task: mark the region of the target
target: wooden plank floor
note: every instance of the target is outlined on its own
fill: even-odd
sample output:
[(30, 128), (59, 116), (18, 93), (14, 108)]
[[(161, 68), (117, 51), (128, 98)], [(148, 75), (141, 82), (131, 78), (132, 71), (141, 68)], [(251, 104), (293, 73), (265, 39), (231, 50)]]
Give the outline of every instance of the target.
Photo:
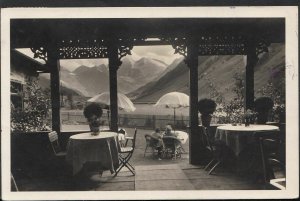
[(264, 189), (262, 185), (255, 183), (251, 177), (240, 176), (229, 172), (220, 168), (211, 175), (200, 166), (191, 165), (187, 163), (182, 163), (178, 164), (145, 165), (135, 166), (136, 170), (136, 174), (134, 177), (126, 168), (121, 170), (118, 176), (111, 175), (109, 171), (105, 171), (101, 177), (97, 172), (91, 172), (83, 174), (78, 177), (65, 177), (65, 176), (28, 178), (16, 179), (16, 181), (19, 186), (20, 191), (123, 191), (156, 190), (259, 190)]
[(136, 168), (135, 185), (135, 189), (136, 191), (141, 190), (194, 190), (194, 187), (178, 165), (174, 164), (170, 165), (163, 165), (141, 166), (137, 166)]

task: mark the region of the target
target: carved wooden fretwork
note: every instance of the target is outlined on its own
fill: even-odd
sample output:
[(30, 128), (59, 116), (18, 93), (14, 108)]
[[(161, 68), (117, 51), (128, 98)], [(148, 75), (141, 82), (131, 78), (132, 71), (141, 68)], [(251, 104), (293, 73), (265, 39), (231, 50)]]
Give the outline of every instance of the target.
[(198, 39), (199, 48), (198, 53), (200, 55), (244, 55), (246, 50), (245, 45), (245, 41), (242, 36), (230, 35), (208, 35), (204, 36), (199, 36)]
[(175, 51), (174, 54), (179, 54), (185, 57), (187, 57), (187, 47), (186, 38), (184, 37), (180, 38), (176, 37), (172, 38), (160, 38), (160, 40), (168, 43), (173, 47)]
[(118, 59), (121, 60), (124, 56), (129, 55), (131, 55), (131, 51), (134, 45), (133, 43), (133, 39), (118, 39)]
[(58, 55), (59, 59), (81, 59), (100, 58), (107, 58), (108, 56), (107, 46), (104, 45), (104, 41), (103, 40), (99, 40), (93, 39), (95, 40), (62, 40), (60, 44), (58, 46)]
[(48, 59), (48, 53), (46, 48), (44, 47), (33, 47), (29, 49), (31, 49), (31, 50), (34, 54), (35, 55), (32, 57), (37, 58), (44, 60), (46, 63)]
[(118, 64), (117, 64), (119, 67), (122, 63), (121, 59), (127, 55), (131, 55), (131, 51), (133, 48), (136, 42), (140, 41), (144, 41), (146, 39), (144, 38), (119, 38), (118, 41), (117, 45), (118, 49)]
[(262, 38), (261, 38), (257, 40), (256, 45), (256, 54), (257, 56), (262, 53), (267, 52), (268, 52), (268, 47), (270, 44), (270, 42)]

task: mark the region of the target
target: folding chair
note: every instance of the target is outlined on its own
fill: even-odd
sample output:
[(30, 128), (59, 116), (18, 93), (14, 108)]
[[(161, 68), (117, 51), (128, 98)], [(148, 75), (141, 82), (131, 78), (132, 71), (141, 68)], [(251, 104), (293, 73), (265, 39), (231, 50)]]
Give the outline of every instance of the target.
[(129, 161), (131, 158), (133, 154), (135, 147), (136, 137), (137, 133), (137, 129), (135, 128), (134, 136), (133, 137), (132, 141), (132, 145), (131, 147), (125, 146), (126, 147), (121, 147), (119, 143), (117, 143), (118, 147), (119, 157), (119, 167), (116, 172), (114, 176), (116, 176), (123, 167), (127, 167), (132, 174), (135, 175), (135, 170), (133, 166), (129, 163)]
[(204, 139), (206, 142), (206, 148), (211, 152), (212, 156), (212, 158), (210, 162), (205, 166), (204, 170), (208, 170), (211, 165), (213, 165), (214, 166), (210, 169), (208, 174), (210, 175), (221, 163), (223, 161), (222, 154), (222, 149), (221, 145), (211, 142), (210, 138), (209, 137), (207, 128), (203, 127), (203, 135), (205, 139)]
[(13, 174), (11, 172), (11, 190), (14, 191), (19, 191), (19, 189), (14, 178)]
[(56, 157), (64, 157), (66, 156), (66, 152), (62, 151), (62, 149), (60, 145), (58, 140), (58, 136), (56, 131), (51, 131), (53, 132), (48, 133), (49, 141), (50, 141), (53, 152)]

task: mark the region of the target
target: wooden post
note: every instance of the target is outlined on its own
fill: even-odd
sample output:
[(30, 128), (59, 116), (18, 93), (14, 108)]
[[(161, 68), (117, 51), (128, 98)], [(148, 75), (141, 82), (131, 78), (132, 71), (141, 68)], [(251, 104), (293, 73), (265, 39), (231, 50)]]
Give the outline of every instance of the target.
[(110, 110), (111, 114), (110, 119), (110, 129), (115, 132), (119, 131), (118, 130), (118, 114), (117, 91), (118, 93), (117, 84), (117, 71), (120, 64), (119, 65), (118, 53), (118, 49), (116, 45), (117, 44), (110, 44), (108, 52), (109, 54), (109, 74), (110, 94)]
[(258, 59), (256, 55), (255, 47), (251, 45), (249, 47), (248, 45), (247, 59), (245, 75), (245, 102), (244, 106), (246, 112), (247, 109), (253, 109), (254, 101), (254, 68), (257, 63)]
[(190, 78), (190, 104), (189, 111), (190, 123), (189, 128), (190, 126), (190, 135), (189, 144), (190, 148), (189, 155), (189, 162), (192, 164), (198, 164), (199, 162), (198, 158), (199, 158), (199, 146), (201, 146), (201, 144), (199, 140), (198, 139), (198, 105), (197, 107), (198, 101), (198, 47), (197, 42), (193, 41), (192, 41), (188, 44), (187, 49), (187, 64), (190, 70), (189, 72)]
[(47, 63), (48, 67), (49, 65), (50, 73), (50, 77), (51, 97), (52, 117), (52, 130), (57, 131), (59, 134), (61, 130), (60, 105), (60, 70), (59, 61), (55, 56), (55, 54), (51, 55), (50, 56), (50, 51)]

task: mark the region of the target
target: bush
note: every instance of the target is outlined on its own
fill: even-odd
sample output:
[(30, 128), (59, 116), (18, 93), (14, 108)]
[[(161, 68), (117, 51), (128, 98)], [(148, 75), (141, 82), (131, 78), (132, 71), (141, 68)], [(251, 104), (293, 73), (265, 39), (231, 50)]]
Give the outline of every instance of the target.
[(24, 87), (24, 109), (15, 109), (12, 104), (11, 111), (11, 131), (23, 132), (38, 131), (43, 131), (50, 130), (50, 122), (47, 118), (50, 110), (50, 90), (43, 90), (38, 84), (36, 78), (28, 77), (26, 79), (26, 84)]

